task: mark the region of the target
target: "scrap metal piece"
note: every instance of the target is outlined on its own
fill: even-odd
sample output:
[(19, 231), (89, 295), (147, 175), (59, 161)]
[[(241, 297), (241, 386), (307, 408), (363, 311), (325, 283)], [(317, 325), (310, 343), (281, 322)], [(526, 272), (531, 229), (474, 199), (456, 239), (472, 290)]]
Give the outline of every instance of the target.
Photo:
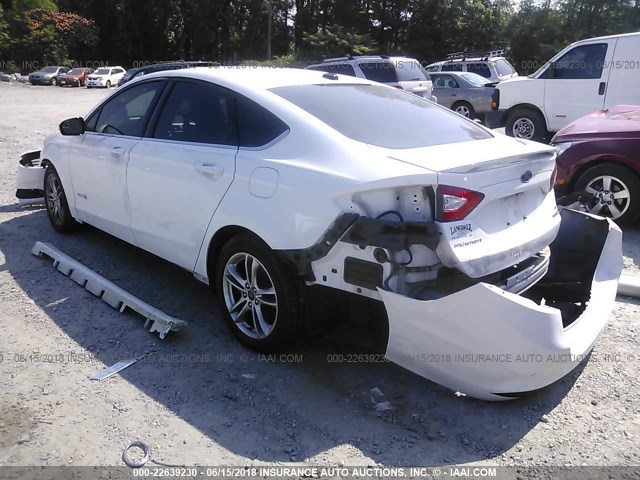
[(137, 359), (129, 359), (118, 362), (115, 364), (96, 373), (90, 377), (90, 380), (104, 381), (117, 373), (131, 365), (137, 361)]
[(53, 266), (61, 272), (113, 307), (121, 312), (128, 308), (146, 318), (144, 327), (149, 329), (150, 333), (157, 332), (163, 340), (169, 331), (177, 331), (188, 323), (183, 320), (173, 317), (150, 305), (100, 275), (78, 261), (49, 244), (37, 241), (31, 252), (38, 257), (45, 255), (53, 260)]
[(627, 274), (623, 274), (620, 278), (617, 294), (631, 297), (636, 298), (640, 298), (640, 277), (638, 276)]

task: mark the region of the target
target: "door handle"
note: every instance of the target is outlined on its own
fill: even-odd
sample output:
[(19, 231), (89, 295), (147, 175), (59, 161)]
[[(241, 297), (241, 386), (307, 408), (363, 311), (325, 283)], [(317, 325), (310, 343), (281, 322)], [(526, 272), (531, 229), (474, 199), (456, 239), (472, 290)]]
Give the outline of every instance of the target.
[(111, 150), (112, 154), (119, 156), (121, 156), (125, 154), (126, 150), (124, 147), (118, 146), (114, 146), (116, 147), (112, 147)]
[(204, 163), (199, 165), (194, 168), (199, 172), (211, 176), (215, 179), (221, 177), (224, 172), (224, 167), (214, 164), (208, 164)]
[(599, 87), (598, 94), (600, 95), (604, 95), (606, 90), (606, 82), (600, 82)]
[(458, 95), (454, 93), (453, 92), (452, 96), (455, 97)]

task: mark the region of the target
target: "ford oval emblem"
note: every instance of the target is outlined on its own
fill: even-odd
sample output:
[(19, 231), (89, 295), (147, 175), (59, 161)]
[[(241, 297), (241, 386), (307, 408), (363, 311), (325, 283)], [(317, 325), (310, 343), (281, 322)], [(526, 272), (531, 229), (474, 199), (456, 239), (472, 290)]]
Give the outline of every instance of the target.
[(522, 182), (522, 183), (526, 183), (530, 181), (532, 179), (533, 175), (531, 171), (526, 171), (526, 172), (522, 174), (520, 178)]

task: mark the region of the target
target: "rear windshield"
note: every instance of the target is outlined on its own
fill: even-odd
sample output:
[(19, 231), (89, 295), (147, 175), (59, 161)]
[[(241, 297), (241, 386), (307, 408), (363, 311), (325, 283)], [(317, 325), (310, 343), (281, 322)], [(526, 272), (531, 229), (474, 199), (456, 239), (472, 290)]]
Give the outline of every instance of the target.
[(428, 80), (428, 76), (424, 68), (416, 61), (400, 60), (396, 62), (396, 69), (398, 81), (419, 81)]
[(390, 61), (372, 61), (370, 62), (362, 62), (358, 64), (366, 79), (377, 82), (384, 83), (398, 83), (398, 77), (395, 66)]
[(420, 97), (392, 88), (375, 85), (359, 85), (337, 84), (335, 85), (299, 85), (273, 88), (272, 92), (303, 109), (347, 137), (365, 143), (392, 149), (406, 149), (492, 138), (491, 134), (482, 128), (454, 113)]
[(473, 73), (462, 73), (461, 76), (463, 77), (472, 84), (476, 86), (483, 86), (489, 83), (486, 79), (477, 74)]
[(515, 70), (514, 68), (508, 61), (503, 59), (500, 59), (495, 62), (496, 72), (497, 70), (498, 74), (502, 76), (511, 75), (517, 72)]

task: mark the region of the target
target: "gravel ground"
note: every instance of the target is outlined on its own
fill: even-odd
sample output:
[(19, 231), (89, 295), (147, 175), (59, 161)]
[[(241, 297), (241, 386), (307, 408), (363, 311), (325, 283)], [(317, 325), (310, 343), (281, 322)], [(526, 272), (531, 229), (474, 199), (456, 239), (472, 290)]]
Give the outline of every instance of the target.
[[(68, 237), (53, 233), (42, 208), (19, 208), (14, 197), (16, 163), (21, 152), (40, 148), (45, 134), (55, 130), (62, 119), (83, 114), (105, 95), (106, 91), (0, 84), (0, 327), (0, 465), (121, 465), (122, 449), (131, 441), (141, 439), (151, 445), (153, 459), (180, 464), (225, 465), (274, 464), (432, 466), (455, 464), (514, 465), (638, 465), (640, 461), (640, 395), (639, 302), (620, 297), (608, 326), (596, 345), (595, 354), (564, 379), (532, 397), (505, 403), (488, 403), (454, 395), (449, 391), (389, 363), (329, 363), (326, 356), (332, 353), (366, 353), (372, 350), (360, 333), (367, 323), (340, 329), (283, 358), (261, 357), (237, 344), (226, 331), (207, 288), (186, 272), (90, 227)], [(48, 241), (148, 302), (191, 323), (164, 341), (144, 330), (140, 317), (118, 313), (51, 267), (51, 262), (31, 256), (30, 250), (36, 240)], [(640, 274), (640, 228), (624, 232), (625, 271)], [(87, 377), (118, 360), (146, 355), (144, 359), (104, 383), (92, 382)]]

